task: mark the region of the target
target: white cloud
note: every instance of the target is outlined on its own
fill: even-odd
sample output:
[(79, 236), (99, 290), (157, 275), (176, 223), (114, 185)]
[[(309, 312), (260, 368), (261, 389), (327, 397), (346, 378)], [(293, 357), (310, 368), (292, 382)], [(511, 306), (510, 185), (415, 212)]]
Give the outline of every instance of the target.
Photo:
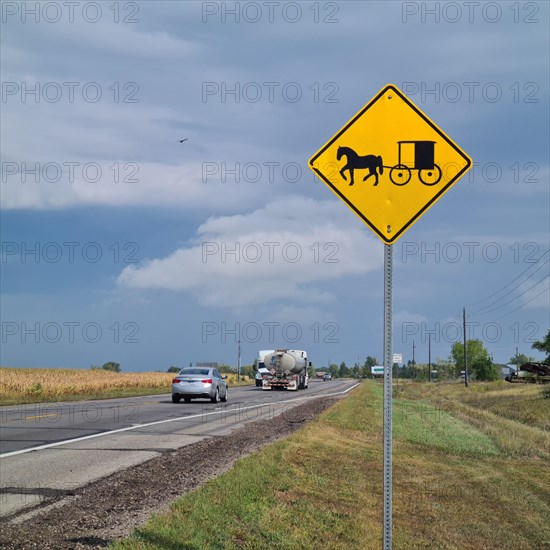
[(178, 249), (166, 258), (152, 259), (140, 267), (127, 266), (118, 277), (118, 284), (126, 287), (150, 289), (166, 289), (195, 293), (203, 305), (229, 307), (240, 309), (268, 304), (277, 299), (293, 305), (327, 304), (334, 300), (333, 294), (319, 285), (331, 281), (341, 281), (347, 277), (364, 274), (380, 267), (380, 244), (337, 202), (322, 202), (295, 196), (278, 199), (248, 214), (211, 218), (198, 229), (197, 236), (189, 246)]
[(2, 189), (2, 209), (33, 209), (70, 208), (82, 206), (158, 206), (188, 209), (206, 208), (210, 211), (235, 211), (259, 203), (266, 197), (278, 190), (276, 184), (253, 184), (249, 182), (213, 181), (203, 182), (201, 164), (196, 162), (182, 163), (172, 165), (149, 162), (129, 162), (125, 160), (80, 161), (58, 159), (49, 161), (5, 162)]

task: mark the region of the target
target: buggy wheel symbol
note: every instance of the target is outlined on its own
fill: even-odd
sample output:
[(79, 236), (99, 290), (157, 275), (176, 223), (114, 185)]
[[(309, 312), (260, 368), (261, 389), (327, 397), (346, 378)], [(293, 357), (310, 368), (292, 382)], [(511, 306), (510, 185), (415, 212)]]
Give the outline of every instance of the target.
[(440, 181), (442, 173), (440, 167), (436, 164), (434, 164), (432, 169), (419, 169), (418, 176), (420, 180), (424, 185), (431, 186), (436, 184)]
[(390, 180), (396, 185), (401, 186), (405, 185), (410, 181), (411, 177), (411, 171), (406, 165), (402, 164), (398, 164), (390, 169)]

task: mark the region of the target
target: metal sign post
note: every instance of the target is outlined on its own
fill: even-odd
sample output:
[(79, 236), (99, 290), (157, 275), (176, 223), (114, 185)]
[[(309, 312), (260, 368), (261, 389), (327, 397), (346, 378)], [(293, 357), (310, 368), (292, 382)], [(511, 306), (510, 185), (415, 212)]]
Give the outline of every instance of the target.
[(384, 393), (383, 416), (383, 499), (384, 506), (383, 513), (383, 550), (391, 550), (392, 546), (392, 362), (392, 248), (392, 244), (384, 244)]

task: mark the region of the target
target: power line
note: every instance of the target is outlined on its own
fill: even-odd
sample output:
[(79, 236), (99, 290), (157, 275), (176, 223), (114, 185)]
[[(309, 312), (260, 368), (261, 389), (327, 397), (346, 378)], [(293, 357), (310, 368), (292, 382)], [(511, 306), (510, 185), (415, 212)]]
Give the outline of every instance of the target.
[[(478, 314), (482, 315), (486, 315), (486, 314), (491, 312), (496, 311), (509, 304), (516, 300), (550, 277), (550, 275), (548, 275), (521, 293), (517, 296), (506, 302), (494, 308), (483, 312), (484, 308), (473, 313), (472, 315)], [(499, 300), (490, 305), (492, 305), (496, 304)], [(491, 307), (490, 306), (485, 307)]]
[(532, 276), (546, 264), (549, 260), (547, 260), (544, 264), (540, 265), (528, 278), (521, 282), (506, 293), (502, 296), (490, 304), (489, 304), (474, 312), (473, 314), (476, 314), (494, 305), (499, 301), (506, 297), (523, 284)]
[[(550, 275), (546, 275), (543, 279), (541, 279), (535, 283), (530, 287), (522, 292), (517, 296), (506, 302), (492, 309), (486, 309), (496, 305), (500, 301), (513, 292), (521, 287), (521, 285), (519, 285), (492, 303), (480, 309), (473, 312), (472, 315), (484, 315), (489, 312), (497, 310), (512, 302), (548, 278)], [(527, 282), (527, 280), (520, 283), (523, 284)]]
[[(497, 291), (483, 299), (475, 302), (470, 303), (469, 306), (473, 306), (484, 302), (497, 295), (513, 283), (519, 279), (541, 261), (546, 255), (549, 251), (548, 249), (539, 259), (538, 261), (530, 265), (522, 272), (503, 287)], [(546, 259), (535, 271), (528, 276), (526, 280), (536, 273), (540, 269), (550, 261), (550, 259)], [(515, 288), (521, 284), (520, 282)]]
[(496, 319), (495, 318), (495, 322), (506, 317), (512, 313), (524, 307), (531, 302), (537, 298), (542, 294), (548, 290), (545, 287), (542, 291), (532, 298), (523, 304), (521, 305), (509, 312)]

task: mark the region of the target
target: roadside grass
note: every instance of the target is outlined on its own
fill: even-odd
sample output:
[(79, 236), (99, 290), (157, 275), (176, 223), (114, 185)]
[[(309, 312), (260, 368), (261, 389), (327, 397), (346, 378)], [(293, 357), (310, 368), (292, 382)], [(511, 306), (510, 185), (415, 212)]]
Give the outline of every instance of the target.
[(417, 395), (425, 395), (435, 399), (448, 399), (461, 402), (476, 408), (481, 409), (524, 424), (550, 431), (550, 400), (543, 394), (550, 386), (544, 386), (533, 384), (513, 384), (503, 381), (496, 382), (475, 382), (466, 387), (462, 384), (454, 383), (429, 384), (409, 383), (399, 387)]
[[(171, 393), (171, 381), (174, 377), (175, 373), (159, 373), (155, 372), (133, 373), (117, 373), (103, 370), (61, 369), (44, 369), (12, 368), (0, 367), (0, 405), (12, 405), (62, 401), (91, 400), (130, 397)], [(254, 383), (246, 377), (240, 382), (236, 382), (237, 375), (229, 375), (230, 388)]]
[(395, 424), (393, 432), (395, 438), (454, 454), (463, 454), (473, 456), (496, 456), (500, 454), (499, 449), (492, 440), (480, 431), (472, 430), (472, 426), (461, 420), (425, 401), (399, 400), (394, 408), (394, 418)]
[(550, 459), (550, 400), (544, 397), (543, 389), (537, 385), (519, 385), (499, 381), (490, 383), (474, 383), (467, 387), (454, 383), (443, 383), (433, 384), (411, 383), (400, 385), (395, 394), (401, 399), (428, 400), (431, 404), (433, 414), (448, 412), (454, 417), (476, 427), (488, 435), (499, 448), (511, 456), (520, 457), (537, 457), (546, 460)]
[[(263, 549), (267, 548), (376, 549), (382, 546), (382, 385), (367, 382), (293, 435), (237, 462), (231, 470), (177, 500), (168, 513), (155, 516), (131, 536), (111, 545), (116, 550)], [(393, 548), (506, 549), (550, 548), (550, 474), (546, 464), (531, 456), (519, 458), (498, 444), (486, 431), (436, 406), (414, 388), (420, 399), (412, 395), (394, 400), (393, 507)], [(185, 476), (185, 464), (173, 477)]]

